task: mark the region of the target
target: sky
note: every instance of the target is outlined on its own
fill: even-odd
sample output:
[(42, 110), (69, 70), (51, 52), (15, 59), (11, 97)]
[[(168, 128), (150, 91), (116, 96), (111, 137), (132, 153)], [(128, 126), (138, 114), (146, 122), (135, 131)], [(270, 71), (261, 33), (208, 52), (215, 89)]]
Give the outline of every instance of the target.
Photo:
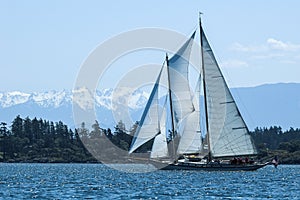
[[(1, 71), (0, 84), (0, 91), (12, 91), (35, 92), (53, 90), (72, 89), (82, 65), (97, 46), (119, 34), (141, 28), (152, 27), (172, 30), (185, 35), (190, 35), (197, 25), (199, 11), (203, 12), (202, 21), (206, 34), (218, 61), (230, 87), (247, 87), (270, 83), (287, 82), (295, 82), (300, 83), (300, 28), (299, 24), (300, 16), (300, 1), (292, 0), (274, 0), (270, 1), (252, 0), (228, 0), (224, 1), (206, 0), (139, 1), (135, 0), (121, 1), (112, 0), (108, 1), (94, 1), (52, 0), (44, 1), (34, 0), (20, 1), (12, 0), (10, 1), (0, 1), (0, 67)], [(109, 82), (110, 76), (117, 76), (119, 69), (125, 66), (130, 66), (137, 58), (139, 65), (150, 63), (161, 64), (164, 57), (164, 52), (149, 53), (154, 59), (145, 52), (141, 54), (131, 55), (122, 62), (115, 62), (113, 71), (108, 74), (105, 82)], [(107, 83), (103, 87), (110, 87)]]

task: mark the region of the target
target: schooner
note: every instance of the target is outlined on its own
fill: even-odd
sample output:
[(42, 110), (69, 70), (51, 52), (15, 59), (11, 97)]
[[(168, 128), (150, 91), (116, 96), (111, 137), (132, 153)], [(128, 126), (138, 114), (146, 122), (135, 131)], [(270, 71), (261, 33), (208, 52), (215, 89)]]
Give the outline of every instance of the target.
[[(158, 75), (145, 108), (134, 135), (129, 152), (129, 155), (133, 153), (139, 148), (152, 140), (153, 142), (149, 160), (156, 168), (171, 170), (175, 169), (186, 170), (225, 170), (229, 171), (240, 170), (255, 170), (265, 166), (267, 163), (261, 164), (250, 159), (258, 153), (249, 133), (247, 126), (229, 89), (205, 34), (201, 22), (201, 18), (199, 18), (200, 42), (201, 52), (199, 56), (201, 59), (201, 71), (198, 75), (198, 83), (195, 95), (192, 95), (189, 80), (189, 59), (196, 32), (196, 30), (191, 36), (170, 59), (167, 55), (164, 63)], [(168, 90), (165, 102), (162, 109), (158, 101), (159, 97), (158, 92), (162, 74), (165, 71), (168, 78)], [(201, 124), (205, 124), (205, 138), (201, 132)], [(204, 118), (205, 122), (201, 123), (200, 110), (205, 114)], [(203, 92), (200, 95), (200, 83), (202, 83)], [(203, 101), (203, 108), (201, 110), (200, 101)]]

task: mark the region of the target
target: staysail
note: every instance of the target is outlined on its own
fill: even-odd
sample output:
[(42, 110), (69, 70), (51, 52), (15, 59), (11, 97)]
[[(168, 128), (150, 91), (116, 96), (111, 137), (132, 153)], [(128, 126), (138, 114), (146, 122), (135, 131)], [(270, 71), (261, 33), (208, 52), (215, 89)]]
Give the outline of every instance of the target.
[(156, 136), (153, 143), (151, 152), (150, 157), (153, 158), (164, 158), (169, 156), (167, 143), (166, 128), (166, 109), (163, 109), (163, 113), (162, 114), (160, 124), (161, 124), (161, 128), (160, 134)]
[(201, 78), (199, 74), (199, 77), (198, 82), (196, 86), (195, 94), (192, 99), (193, 99), (193, 102), (195, 109), (193, 112), (183, 119), (181, 128), (183, 129), (179, 131), (181, 134), (181, 136), (177, 152), (179, 155), (184, 154), (197, 154), (201, 153), (202, 147), (202, 139), (200, 123), (200, 90)]
[(208, 129), (209, 135), (210, 150), (213, 157), (220, 157), (240, 155), (251, 155), (256, 154), (256, 150), (251, 138), (247, 127), (242, 117), (232, 96), (223, 76), (207, 39), (201, 26), (200, 27), (201, 40), (203, 55), (203, 70), (206, 94), (207, 112), (208, 123), (209, 125)]
[(131, 145), (129, 152), (130, 153), (134, 152), (139, 147), (155, 137), (160, 134), (161, 130), (160, 126), (161, 110), (158, 100), (158, 93), (159, 83), (164, 66), (165, 65), (163, 65), (158, 76), (153, 88), (146, 106), (139, 123), (133, 139)]
[(199, 112), (194, 112), (189, 115), (183, 120), (182, 132), (182, 136), (181, 136), (177, 151), (178, 154), (195, 154), (200, 153), (201, 149), (201, 134), (199, 124)]

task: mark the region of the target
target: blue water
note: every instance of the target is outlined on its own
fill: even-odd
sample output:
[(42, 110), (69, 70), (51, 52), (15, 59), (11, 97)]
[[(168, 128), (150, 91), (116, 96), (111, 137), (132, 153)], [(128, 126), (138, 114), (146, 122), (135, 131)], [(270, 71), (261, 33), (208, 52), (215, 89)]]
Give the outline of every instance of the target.
[[(276, 170), (273, 166), (269, 166), (254, 172), (206, 172), (184, 171), (155, 171), (147, 173), (129, 173), (116, 170), (101, 164), (8, 164), (0, 163), (0, 199), (300, 199), (300, 166), (288, 166), (280, 165)], [(121, 165), (117, 167), (126, 169), (131, 172), (139, 171), (146, 166), (130, 165)]]

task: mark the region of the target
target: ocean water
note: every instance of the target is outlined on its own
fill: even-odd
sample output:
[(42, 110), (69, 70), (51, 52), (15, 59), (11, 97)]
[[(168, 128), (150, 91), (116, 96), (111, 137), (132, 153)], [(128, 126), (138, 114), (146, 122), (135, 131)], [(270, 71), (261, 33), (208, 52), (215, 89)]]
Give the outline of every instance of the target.
[[(138, 165), (116, 165), (112, 168), (101, 164), (12, 164), (0, 163), (0, 199), (300, 199), (300, 165), (279, 165), (277, 169), (272, 166), (268, 166), (253, 172), (214, 172), (180, 171), (154, 171), (143, 174), (144, 169), (148, 170), (152, 166)], [(128, 172), (126, 172), (115, 169), (124, 169)]]

